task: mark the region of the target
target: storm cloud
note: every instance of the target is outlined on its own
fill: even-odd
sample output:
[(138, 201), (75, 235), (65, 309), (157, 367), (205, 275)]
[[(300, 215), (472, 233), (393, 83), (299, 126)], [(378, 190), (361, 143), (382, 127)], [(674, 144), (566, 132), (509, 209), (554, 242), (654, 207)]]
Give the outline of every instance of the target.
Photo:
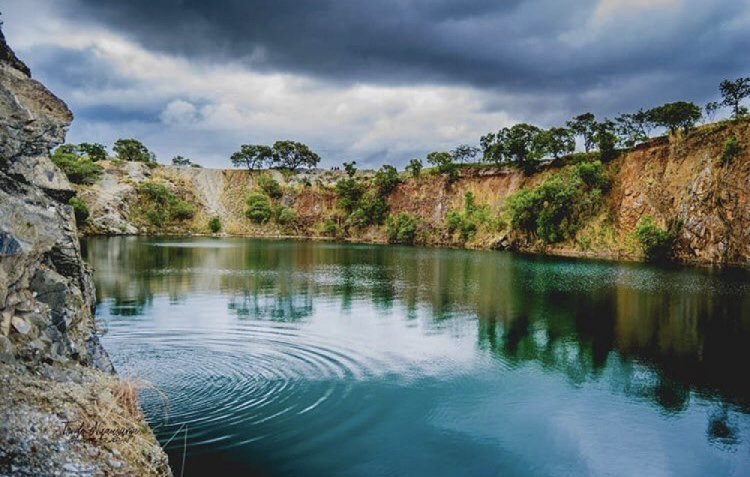
[[(748, 74), (748, 47), (750, 43), (750, 3), (746, 0), (512, 0), (508, 1), (386, 0), (376, 2), (360, 0), (259, 1), (139, 0), (106, 3), (96, 0), (14, 1), (4, 8), (9, 39), (20, 38), (21, 49), (37, 75), (60, 89), (84, 123), (79, 132), (94, 133), (108, 124), (155, 138), (157, 153), (180, 144), (180, 137), (190, 144), (189, 151), (216, 162), (239, 143), (295, 135), (321, 150), (328, 164), (359, 157), (366, 163), (396, 162), (459, 142), (474, 142), (487, 131), (521, 120), (550, 126), (586, 109), (605, 116), (679, 99), (703, 102), (716, 98), (720, 79)], [(138, 68), (138, 62), (172, 64), (172, 71), (163, 71), (165, 85)], [(55, 39), (31, 38), (30, 28), (54, 21), (61, 28), (45, 27)], [(175, 68), (195, 80), (173, 77)], [(155, 123), (165, 128), (159, 135), (151, 132)]]

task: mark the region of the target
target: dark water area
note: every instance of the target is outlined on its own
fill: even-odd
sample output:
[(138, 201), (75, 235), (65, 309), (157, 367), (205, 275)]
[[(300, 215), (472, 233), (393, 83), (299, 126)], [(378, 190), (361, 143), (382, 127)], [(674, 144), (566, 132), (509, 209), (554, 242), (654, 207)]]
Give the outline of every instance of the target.
[(103, 342), (120, 374), (151, 383), (140, 395), (146, 416), (168, 453), (175, 475), (183, 475), (344, 476), (464, 476), (553, 475), (694, 476), (750, 475), (750, 274), (744, 270), (719, 272), (694, 268), (658, 268), (644, 265), (520, 256), (509, 253), (249, 239), (159, 239), (130, 237), (85, 239), (85, 255), (95, 269), (100, 324), (107, 329)]

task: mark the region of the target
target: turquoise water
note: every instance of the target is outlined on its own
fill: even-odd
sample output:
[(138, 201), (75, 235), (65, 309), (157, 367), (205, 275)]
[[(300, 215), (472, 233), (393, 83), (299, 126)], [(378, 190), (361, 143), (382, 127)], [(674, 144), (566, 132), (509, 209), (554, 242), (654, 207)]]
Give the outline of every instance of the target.
[(99, 321), (108, 330), (103, 340), (119, 372), (153, 384), (141, 394), (146, 415), (169, 454), (175, 474), (194, 475), (334, 476), (635, 475), (750, 475), (750, 274), (740, 271), (718, 273), (700, 269), (664, 269), (641, 265), (517, 256), (508, 253), (304, 242), (219, 239), (90, 238), (84, 241), (85, 254), (95, 269)]

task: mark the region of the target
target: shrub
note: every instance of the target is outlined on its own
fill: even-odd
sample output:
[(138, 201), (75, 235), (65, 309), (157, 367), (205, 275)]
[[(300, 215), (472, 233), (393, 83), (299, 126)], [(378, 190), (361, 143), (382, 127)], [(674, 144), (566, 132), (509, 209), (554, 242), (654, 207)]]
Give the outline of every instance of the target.
[(328, 236), (336, 236), (338, 232), (338, 226), (336, 222), (331, 218), (326, 218), (323, 225), (323, 233)]
[(572, 238), (578, 230), (583, 219), (594, 214), (601, 205), (603, 193), (609, 186), (609, 182), (599, 161), (588, 163), (581, 163), (567, 167), (560, 172), (551, 176), (533, 190), (523, 189), (510, 196), (506, 203), (512, 227), (535, 235), (549, 244)]
[(423, 165), (422, 161), (418, 159), (413, 159), (409, 161), (405, 169), (411, 174), (413, 178), (417, 178), (420, 176)]
[(477, 206), (473, 192), (466, 192), (464, 196), (464, 201), (463, 212), (456, 210), (452, 210), (447, 213), (446, 220), (446, 224), (449, 232), (452, 233), (458, 231), (462, 240), (467, 241), (476, 233), (480, 225), (488, 224), (491, 220), (491, 214), (490, 209), (487, 205)]
[(102, 167), (95, 163), (90, 159), (86, 157), (81, 157), (70, 148), (64, 148), (68, 145), (63, 145), (55, 150), (51, 156), (51, 161), (62, 170), (71, 182), (78, 184), (93, 184), (101, 175), (103, 170)]
[(258, 193), (251, 193), (246, 200), (246, 206), (245, 215), (254, 222), (259, 224), (267, 222), (272, 217), (272, 211), (270, 203), (266, 195)]
[(143, 194), (151, 201), (164, 206), (168, 206), (171, 201), (176, 197), (169, 191), (167, 187), (161, 184), (151, 181), (143, 181), (138, 187), (139, 193)]
[(658, 226), (655, 222), (652, 217), (646, 215), (639, 220), (634, 233), (636, 238), (640, 244), (646, 260), (651, 261), (662, 261), (671, 258), (672, 245), (674, 237), (670, 232)]
[(401, 179), (395, 167), (385, 164), (374, 174), (373, 183), (377, 189), (379, 194), (384, 196), (389, 194), (401, 181)]
[(123, 161), (156, 163), (156, 156), (144, 146), (140, 141), (130, 138), (132, 139), (118, 139), (113, 146), (113, 151), (118, 159)]
[(416, 236), (418, 222), (417, 218), (405, 212), (402, 212), (395, 216), (389, 216), (386, 222), (386, 228), (389, 243), (413, 244)]
[(282, 225), (290, 225), (295, 223), (297, 219), (296, 213), (290, 208), (285, 207), (281, 207), (277, 212), (277, 222)]
[(217, 233), (221, 230), (222, 226), (220, 218), (221, 217), (215, 216), (208, 221), (208, 226), (209, 230), (213, 233)]
[(182, 200), (176, 200), (171, 207), (171, 216), (178, 220), (184, 220), (189, 219), (193, 217), (195, 213), (194, 207), (186, 201)]
[(77, 197), (72, 197), (69, 201), (69, 203), (73, 208), (76, 222), (79, 227), (86, 224), (90, 215), (90, 211), (84, 201)]
[(265, 174), (258, 177), (257, 181), (258, 185), (263, 192), (271, 198), (276, 199), (281, 198), (283, 194), (282, 189), (280, 185), (275, 179), (268, 175)]
[(728, 164), (732, 160), (738, 155), (739, 155), (742, 149), (736, 137), (732, 136), (725, 141), (722, 156), (722, 164)]

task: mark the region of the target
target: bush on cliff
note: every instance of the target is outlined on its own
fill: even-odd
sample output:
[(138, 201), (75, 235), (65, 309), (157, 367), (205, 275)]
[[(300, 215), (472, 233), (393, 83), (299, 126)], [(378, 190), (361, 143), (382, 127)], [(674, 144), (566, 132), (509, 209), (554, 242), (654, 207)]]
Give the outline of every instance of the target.
[(220, 217), (218, 216), (213, 216), (208, 222), (208, 229), (209, 229), (211, 233), (217, 233), (221, 230), (222, 226)]
[(268, 222), (272, 215), (272, 210), (270, 202), (267, 196), (260, 193), (251, 193), (246, 200), (246, 205), (245, 214), (249, 219), (258, 224), (262, 224)]
[(549, 244), (573, 238), (585, 218), (592, 216), (600, 207), (603, 194), (609, 187), (609, 182), (599, 161), (589, 163), (581, 163), (567, 167), (548, 178), (534, 189), (523, 189), (510, 196), (506, 203), (506, 208), (509, 213), (511, 226), (516, 229), (533, 234)]
[(141, 206), (144, 215), (148, 222), (155, 226), (161, 226), (173, 220), (186, 220), (194, 217), (195, 213), (194, 206), (186, 201), (178, 197), (163, 184), (149, 180), (141, 183), (138, 187), (138, 192), (141, 197)]
[(90, 211), (84, 201), (77, 197), (74, 197), (69, 200), (69, 204), (73, 207), (75, 218), (77, 225), (80, 226), (86, 224), (90, 215)]
[(389, 216), (386, 222), (386, 229), (389, 243), (413, 244), (415, 240), (418, 224), (417, 218), (405, 212), (402, 212), (395, 216)]
[(278, 199), (282, 197), (283, 193), (282, 189), (278, 181), (276, 181), (273, 177), (264, 174), (257, 178), (257, 182), (260, 189), (269, 197), (273, 199)]
[(493, 224), (491, 210), (488, 205), (477, 205), (475, 197), (472, 192), (466, 192), (464, 196), (463, 210), (450, 210), (446, 216), (446, 224), (448, 231), (452, 234), (458, 232), (462, 241), (467, 241), (475, 235), (480, 226)]
[(647, 261), (663, 261), (668, 260), (671, 256), (674, 235), (667, 230), (658, 226), (652, 217), (645, 215), (639, 221), (634, 232), (634, 234), (640, 245), (645, 257)]
[(742, 149), (736, 137), (732, 136), (725, 141), (722, 156), (722, 164), (727, 164), (733, 160), (737, 155), (739, 155)]
[(59, 147), (52, 153), (51, 158), (52, 162), (60, 168), (66, 175), (71, 182), (78, 184), (85, 184), (89, 185), (95, 183), (101, 175), (103, 170), (100, 166), (87, 157), (80, 156), (77, 152), (78, 150), (75, 146), (69, 145), (64, 145)]

